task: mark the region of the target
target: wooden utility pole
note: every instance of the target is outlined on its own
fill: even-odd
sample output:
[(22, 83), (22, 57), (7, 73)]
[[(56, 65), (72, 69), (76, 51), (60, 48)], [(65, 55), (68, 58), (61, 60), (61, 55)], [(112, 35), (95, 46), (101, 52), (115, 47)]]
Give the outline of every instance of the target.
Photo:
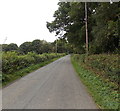
[(88, 29), (87, 16), (87, 3), (85, 1), (85, 20), (86, 32), (86, 53), (88, 56)]
[(56, 40), (56, 55), (57, 53), (57, 38)]

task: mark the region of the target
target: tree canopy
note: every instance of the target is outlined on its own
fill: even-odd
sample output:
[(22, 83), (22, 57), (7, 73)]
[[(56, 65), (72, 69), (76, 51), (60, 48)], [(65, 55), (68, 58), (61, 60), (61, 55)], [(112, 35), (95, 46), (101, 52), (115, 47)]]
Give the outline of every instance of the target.
[(3, 44), (2, 46), (2, 50), (5, 51), (14, 51), (18, 50), (18, 48), (17, 44), (13, 43), (9, 44)]
[[(92, 53), (111, 53), (116, 52), (118, 51), (119, 43), (118, 23), (118, 22), (120, 18), (120, 7), (119, 9), (120, 2), (116, 3), (112, 3), (114, 4), (106, 3), (87, 3), (88, 19), (88, 26), (89, 44), (89, 52)], [(81, 52), (84, 53), (85, 51), (85, 8), (84, 3), (76, 2), (70, 2), (64, 3), (66, 2), (61, 2), (57, 4), (59, 5), (58, 11), (57, 9), (54, 14), (55, 15), (53, 15), (55, 19), (51, 22), (47, 22), (47, 28), (48, 28), (50, 32), (56, 32), (56, 35), (58, 35), (62, 38), (67, 38), (68, 42), (72, 44), (77, 48), (79, 53)]]
[(56, 51), (56, 43), (57, 45), (57, 53), (72, 53), (74, 52), (72, 46), (68, 43), (66, 39), (63, 39), (59, 38), (53, 42), (51, 42), (51, 43), (44, 40), (40, 40), (38, 39), (34, 40), (31, 42), (26, 42), (22, 43), (18, 48), (17, 44), (12, 43), (10, 44), (2, 44), (2, 50), (6, 52), (9, 51), (15, 51), (20, 53), (21, 54), (26, 54), (30, 52), (33, 52), (38, 54), (47, 53), (55, 53)]

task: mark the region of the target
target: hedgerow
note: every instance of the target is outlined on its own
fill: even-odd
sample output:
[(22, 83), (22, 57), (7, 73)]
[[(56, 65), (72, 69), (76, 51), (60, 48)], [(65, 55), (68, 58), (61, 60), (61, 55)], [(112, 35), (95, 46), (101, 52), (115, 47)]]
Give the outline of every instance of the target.
[(102, 109), (117, 109), (114, 111), (118, 111), (119, 103), (119, 86), (118, 81), (119, 79), (118, 74), (120, 70), (118, 68), (119, 66), (118, 61), (118, 55), (113, 55), (102, 54), (98, 55), (91, 55), (87, 56), (83, 55), (76, 55), (72, 56), (72, 62), (75, 69), (79, 75), (82, 81), (87, 87), (89, 91), (93, 97), (95, 101), (99, 106)]
[(24, 55), (22, 55), (16, 52), (3, 52), (2, 55), (2, 74), (0, 74), (0, 81), (2, 81), (2, 84), (3, 86), (8, 84), (13, 81), (27, 74), (51, 62), (54, 61), (55, 58), (58, 58), (65, 55), (64, 53), (60, 53), (54, 54), (56, 53), (50, 53), (38, 54), (30, 52), (28, 54)]
[(77, 59), (79, 59), (79, 62), (83, 63), (86, 67), (87, 68), (93, 71), (97, 74), (101, 76), (103, 78), (110, 81), (111, 82), (115, 82), (113, 83), (118, 84), (119, 80), (119, 76), (118, 78), (120, 72), (120, 68), (118, 67), (120, 67), (119, 62), (119, 55), (117, 54), (110, 54), (112, 55), (104, 54), (101, 54), (97, 55), (90, 55), (87, 57), (84, 56), (86, 55), (76, 55)]
[(36, 64), (42, 62), (58, 57), (65, 55), (66, 54), (57, 54), (53, 53), (49, 54), (45, 53), (46, 54), (38, 54), (30, 52), (28, 54), (24, 55), (19, 55), (19, 53), (15, 52), (4, 52), (2, 56), (2, 70), (3, 74), (7, 74), (14, 73), (14, 72), (29, 66), (33, 64)]

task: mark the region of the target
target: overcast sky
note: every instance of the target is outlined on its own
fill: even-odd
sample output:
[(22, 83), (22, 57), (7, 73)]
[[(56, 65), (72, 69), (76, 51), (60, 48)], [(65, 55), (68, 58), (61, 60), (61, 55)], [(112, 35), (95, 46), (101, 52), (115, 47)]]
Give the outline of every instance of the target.
[(58, 4), (59, 0), (0, 0), (0, 44), (4, 42), (4, 41), (7, 36), (7, 39), (5, 43), (16, 43), (19, 45), (24, 42), (29, 41), (31, 41), (35, 39), (39, 39), (43, 40), (43, 39), (49, 42), (51, 42), (55, 40), (56, 39), (55, 34), (51, 34), (47, 28), (46, 27), (46, 21), (51, 21), (55, 19), (53, 17), (54, 11), (58, 9), (58, 7), (57, 2)]

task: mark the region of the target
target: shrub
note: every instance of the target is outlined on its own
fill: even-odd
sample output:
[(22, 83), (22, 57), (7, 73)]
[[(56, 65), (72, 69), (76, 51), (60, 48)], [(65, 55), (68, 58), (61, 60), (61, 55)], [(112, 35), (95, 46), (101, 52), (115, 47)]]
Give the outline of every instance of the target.
[(110, 81), (118, 84), (119, 80), (118, 74), (120, 73), (119, 64), (119, 55), (115, 54), (111, 55), (105, 54), (97, 54), (99, 55), (95, 54), (97, 55), (89, 55), (86, 59), (85, 55), (76, 55), (76, 56), (75, 58), (79, 60), (81, 63), (85, 64), (86, 67), (91, 69), (104, 78), (109, 80)]
[(49, 54), (48, 53), (42, 54), (38, 54), (30, 52), (28, 54), (24, 55), (20, 55), (19, 53), (15, 52), (4, 52), (2, 58), (2, 72), (6, 74), (9, 74), (24, 68), (29, 66), (33, 64), (37, 64), (45, 61), (50, 60), (54, 58), (59, 57), (64, 55), (66, 54), (57, 54), (53, 53)]

